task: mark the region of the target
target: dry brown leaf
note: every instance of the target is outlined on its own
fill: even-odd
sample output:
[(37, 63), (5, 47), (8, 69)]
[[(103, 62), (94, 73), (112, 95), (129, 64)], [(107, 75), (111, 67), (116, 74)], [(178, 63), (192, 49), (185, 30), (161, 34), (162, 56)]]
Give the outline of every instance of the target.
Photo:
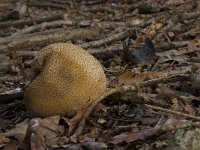
[(132, 81), (134, 74), (131, 70), (126, 70), (124, 73), (119, 76), (118, 81), (121, 85), (122, 84), (129, 85), (134, 84), (133, 79)]
[(58, 144), (58, 143), (61, 139), (60, 135), (63, 135), (64, 129), (65, 128), (61, 128), (58, 124), (60, 119), (60, 116), (54, 116), (52, 117), (47, 118), (43, 119), (37, 118), (31, 120), (28, 127), (26, 134), (26, 137), (24, 141), (25, 144), (28, 149), (44, 149), (49, 146), (52, 145)]
[(4, 144), (10, 142), (10, 139), (3, 135), (0, 135), (0, 144)]
[(160, 57), (158, 61), (158, 63), (161, 63), (159, 64), (164, 63), (170, 61), (176, 61), (180, 63), (186, 63), (188, 59), (185, 55), (181, 55), (185, 53), (184, 51), (172, 50), (168, 50), (170, 51), (166, 51), (161, 53), (157, 53), (157, 57), (158, 56)]
[(169, 119), (165, 120), (164, 121), (162, 117), (160, 120), (154, 128), (146, 129), (134, 132), (126, 132), (122, 133), (119, 135), (114, 136), (112, 142), (114, 144), (118, 144), (124, 142), (128, 143), (138, 140), (144, 140), (149, 137), (156, 135), (160, 135), (161, 134), (160, 130), (162, 127), (166, 127), (167, 126), (171, 127), (175, 126), (179, 124), (179, 121), (174, 119)]
[(191, 41), (190, 42), (188, 45), (188, 51), (191, 52), (195, 51), (200, 50), (200, 39), (195, 39)]
[(119, 84), (130, 85), (137, 84), (146, 80), (148, 80), (158, 78), (158, 77), (160, 73), (156, 72), (148, 71), (150, 72), (145, 72), (138, 74), (133, 73), (131, 70), (127, 70), (127, 71), (120, 75), (118, 79)]

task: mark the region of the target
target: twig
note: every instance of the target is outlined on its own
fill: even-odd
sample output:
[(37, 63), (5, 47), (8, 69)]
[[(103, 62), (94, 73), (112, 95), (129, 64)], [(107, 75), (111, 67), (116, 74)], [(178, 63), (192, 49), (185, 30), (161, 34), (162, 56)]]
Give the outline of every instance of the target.
[(21, 80), (22, 78), (22, 76), (18, 76), (8, 77), (4, 76), (6, 77), (0, 77), (0, 81), (5, 81), (16, 82)]
[(87, 17), (92, 18), (91, 16), (84, 13), (80, 11), (75, 0), (72, 0), (73, 3), (76, 10), (79, 14)]
[(23, 20), (11, 21), (1, 22), (0, 24), (0, 28), (5, 28), (13, 26), (14, 27), (21, 27), (27, 25), (33, 25), (35, 23), (49, 22), (52, 21), (63, 19), (63, 14), (57, 14), (55, 15), (54, 15), (43, 17), (30, 20), (31, 19)]
[(53, 28), (60, 27), (61, 27), (65, 25), (70, 26), (75, 25), (75, 23), (71, 21), (66, 21), (60, 20), (58, 21), (46, 22), (36, 25), (34, 25), (19, 31), (14, 33), (9, 36), (5, 37), (1, 39), (0, 40), (0, 44), (3, 44), (7, 42), (11, 42), (9, 41), (12, 40), (16, 38), (19, 38), (15, 36), (21, 36), (19, 35), (31, 33), (42, 30), (46, 28), (50, 28), (55, 27)]
[(85, 121), (87, 117), (88, 119), (88, 117), (91, 113), (98, 103), (108, 96), (119, 91), (119, 89), (108, 89), (107, 91), (94, 102), (91, 104), (84, 115), (84, 116), (80, 123), (79, 124), (79, 125), (74, 134), (75, 135), (71, 135), (77, 137), (81, 135), (84, 127), (85, 125)]
[(190, 79), (190, 74), (175, 74), (177, 75), (173, 75), (163, 78), (154, 79), (142, 82), (138, 84), (138, 88), (150, 86), (156, 85), (160, 83), (166, 83), (180, 81), (185, 81)]
[(86, 4), (90, 5), (93, 5), (98, 4), (104, 2), (106, 2), (106, 0), (95, 0), (91, 1), (85, 1), (82, 3), (88, 5)]
[[(55, 3), (65, 5), (72, 5), (72, 2), (71, 1), (61, 0), (47, 0), (53, 3)], [(40, 0), (39, 1), (40, 3)]]
[(134, 31), (130, 29), (121, 33), (118, 33), (109, 37), (107, 37), (107, 38), (96, 41), (94, 41), (86, 43), (81, 44), (80, 46), (84, 48), (93, 47), (97, 47), (108, 44), (112, 43), (112, 42), (121, 40), (129, 36), (133, 36), (131, 35), (135, 32)]
[(171, 110), (160, 107), (147, 104), (145, 104), (145, 106), (152, 109), (161, 111), (172, 114), (176, 115), (181, 116), (195, 120), (200, 121), (200, 117), (195, 116), (180, 112), (173, 110)]
[(28, 5), (30, 4), (30, 0), (27, 0), (27, 13), (29, 18), (30, 16), (30, 9)]
[(110, 14), (114, 13), (115, 11), (109, 7), (100, 7), (96, 8), (97, 7), (93, 8), (87, 9), (89, 8), (83, 10), (87, 12), (97, 13), (98, 12)]
[(179, 41), (181, 42), (177, 42), (165, 43), (161, 45), (156, 47), (156, 49), (159, 49), (160, 51), (160, 52), (172, 49), (178, 49), (178, 48), (187, 46), (190, 42), (191, 41)]
[(22, 36), (18, 36), (18, 38), (16, 38), (10, 41), (7, 42), (10, 42), (6, 45), (0, 45), (0, 52), (6, 52), (10, 50), (18, 50), (26, 48), (30, 48), (34, 46), (42, 47), (47, 45), (48, 44), (58, 42), (65, 42), (69, 40), (77, 39), (81, 39), (83, 40), (89, 38), (93, 38), (99, 36), (98, 28), (71, 29), (67, 28), (68, 29), (63, 28), (61, 29), (57, 29), (48, 31), (40, 32), (41, 33), (28, 34), (21, 37)]
[(60, 27), (65, 25), (68, 26), (77, 25), (73, 22), (68, 20), (64, 21), (65, 20), (58, 20), (60, 21), (45, 22), (42, 23), (37, 25), (31, 26), (22, 30), (20, 30), (20, 31), (13, 34), (13, 36), (16, 35), (29, 33), (34, 32), (47, 28), (53, 28), (51, 27), (55, 28)]
[(39, 1), (41, 2), (32, 2), (28, 4), (28, 6), (39, 7), (48, 7), (62, 9), (66, 10), (66, 6), (68, 5), (59, 4), (55, 4), (51, 2), (45, 2)]
[(75, 0), (72, 0), (73, 3), (76, 10), (79, 14), (84, 16), (90, 18), (90, 19), (99, 29), (103, 29), (93, 20), (93, 17), (80, 11), (80, 9), (79, 9)]
[[(30, 57), (35, 57), (37, 52), (38, 51), (16, 51), (16, 54), (20, 57), (25, 57), (23, 58)], [(9, 52), (8, 53), (9, 55)]]

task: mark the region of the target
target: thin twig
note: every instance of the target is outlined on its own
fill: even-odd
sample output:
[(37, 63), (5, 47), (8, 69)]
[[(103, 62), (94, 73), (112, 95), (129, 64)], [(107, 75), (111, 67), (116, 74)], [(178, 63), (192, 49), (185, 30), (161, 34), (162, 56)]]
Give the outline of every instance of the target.
[(33, 46), (34, 45), (40, 47), (46, 46), (48, 44), (59, 42), (64, 42), (75, 39), (79, 39), (94, 38), (100, 35), (98, 28), (94, 28), (86, 29), (87, 28), (81, 29), (83, 28), (77, 29), (72, 29), (74, 30), (67, 28), (68, 29), (63, 28), (61, 29), (57, 29), (30, 34), (23, 35), (21, 38), (21, 36), (17, 36), (17, 38), (15, 38), (9, 41), (6, 41), (5, 44), (0, 45), (0, 52), (5, 52), (11, 50), (19, 50), (25, 48), (29, 48)]
[(93, 47), (97, 47), (111, 43), (115, 41), (118, 41), (123, 39), (127, 37), (132, 35), (134, 32), (134, 31), (130, 29), (125, 31), (124, 32), (118, 33), (114, 35), (108, 37), (97, 41), (94, 41), (86, 43), (81, 44), (80, 46), (84, 48)]
[(74, 134), (75, 135), (71, 135), (77, 137), (81, 135), (84, 127), (85, 125), (85, 121), (87, 117), (88, 119), (88, 117), (91, 113), (98, 103), (108, 96), (119, 91), (119, 89), (108, 89), (104, 94), (99, 97), (96, 101), (91, 104), (84, 115), (84, 116), (80, 123), (79, 124), (79, 125)]
[(200, 117), (195, 116), (181, 112), (180, 112), (173, 110), (167, 109), (160, 107), (147, 104), (145, 104), (146, 107), (156, 110), (162, 111), (167, 113), (176, 115), (181, 116), (195, 120), (200, 121)]
[(52, 21), (63, 19), (63, 14), (54, 14), (56, 15), (47, 16), (39, 18), (33, 19), (20, 20), (12, 21), (1, 22), (0, 24), (0, 28), (7, 28), (12, 26), (15, 27), (21, 27), (27, 25), (33, 25), (35, 23), (49, 22)]
[(180, 81), (185, 81), (190, 79), (190, 74), (175, 74), (177, 75), (172, 75), (167, 77), (155, 79), (150, 80), (139, 83), (138, 86), (138, 87), (142, 88), (140, 87), (144, 87), (156, 85), (160, 83), (166, 83)]
[(73, 3), (76, 10), (79, 14), (84, 16), (87, 17), (91, 18), (91, 16), (84, 13), (80, 11), (75, 0), (72, 0)]

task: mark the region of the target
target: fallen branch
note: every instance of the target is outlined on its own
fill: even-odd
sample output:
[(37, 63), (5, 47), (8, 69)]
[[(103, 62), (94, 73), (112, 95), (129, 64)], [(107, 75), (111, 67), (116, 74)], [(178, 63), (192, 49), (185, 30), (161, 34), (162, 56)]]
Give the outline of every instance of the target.
[(18, 32), (13, 33), (12, 36), (23, 34), (31, 33), (39, 31), (46, 28), (55, 28), (65, 26), (72, 26), (79, 25), (74, 22), (69, 20), (57, 20), (59, 21), (44, 22), (40, 24), (34, 25), (27, 28), (25, 28), (22, 30), (21, 30)]
[(67, 21), (60, 20), (59, 21), (45, 22), (37, 25), (31, 26), (29, 27), (14, 33), (11, 35), (0, 39), (0, 44), (4, 44), (10, 42), (10, 40), (12, 40), (16, 38), (20, 38), (18, 37), (16, 36), (23, 36), (21, 35), (35, 32), (42, 30), (44, 30), (46, 28), (55, 28), (65, 26), (71, 26), (76, 25), (76, 23), (71, 21), (65, 20)]
[(190, 42), (191, 41), (179, 41), (181, 42), (177, 42), (165, 43), (161, 45), (156, 47), (156, 48), (159, 52), (166, 51), (171, 49), (175, 49), (187, 46)]
[[(31, 26), (18, 31), (14, 33), (9, 36), (1, 38), (0, 39), (0, 44), (4, 44), (10, 42), (10, 40), (12, 40), (20, 37), (15, 37), (22, 35), (37, 32), (43, 30), (47, 28), (49, 29), (61, 27), (66, 26), (70, 27), (71, 26), (89, 27), (92, 26), (92, 21), (85, 21), (67, 20), (59, 20), (57, 21), (47, 22), (43, 22), (43, 23)], [(113, 29), (117, 27), (115, 26), (125, 26), (125, 24), (121, 22), (99, 22), (101, 23), (96, 23), (98, 26), (104, 29), (109, 29), (113, 28)]]
[(71, 40), (79, 39), (83, 40), (85, 39), (99, 37), (100, 34), (98, 29), (96, 28), (92, 28), (76, 29), (72, 29), (66, 28), (68, 29), (57, 29), (52, 31), (52, 30), (39, 33), (30, 34), (22, 36), (17, 39), (16, 38), (12, 40), (6, 45), (0, 45), (0, 52), (6, 52), (10, 50), (16, 50), (29, 49), (34, 46), (34, 47), (38, 47), (40, 48), (49, 44), (59, 42), (65, 42)]
[(200, 121), (200, 117), (191, 115), (189, 114), (184, 113), (173, 110), (166, 109), (161, 107), (151, 105), (145, 104), (146, 107), (156, 110), (162, 111), (166, 113), (177, 115), (181, 116), (195, 120)]
[(32, 25), (35, 23), (39, 24), (37, 23), (48, 22), (58, 20), (64, 19), (63, 18), (63, 14), (55, 14), (57, 15), (53, 15), (39, 18), (34, 19), (20, 20), (12, 21), (0, 22), (0, 28), (5, 28), (13, 26), (14, 27), (21, 27), (27, 25)]
[(41, 2), (32, 2), (28, 4), (28, 6), (39, 7), (43, 7), (47, 8), (45, 7), (55, 8), (62, 9), (66, 10), (67, 6), (67, 5), (60, 4), (56, 4), (51, 2), (45, 2), (39, 1)]
[(92, 18), (92, 16), (86, 14), (80, 11), (80, 9), (79, 9), (75, 0), (72, 0), (74, 6), (76, 10), (79, 14), (84, 16), (87, 17)]
[(134, 33), (134, 31), (130, 29), (121, 33), (118, 33), (114, 35), (107, 37), (107, 38), (96, 41), (94, 41), (86, 43), (81, 44), (80, 46), (84, 48), (93, 47), (98, 47), (100, 46), (109, 44), (115, 41), (118, 41), (123, 39), (129, 36), (132, 36)]
[(155, 79), (150, 80), (142, 82), (138, 84), (138, 88), (151, 86), (156, 85), (160, 83), (167, 83), (181, 81), (188, 81), (190, 78), (190, 74), (176, 74), (178, 75), (173, 75), (168, 77)]

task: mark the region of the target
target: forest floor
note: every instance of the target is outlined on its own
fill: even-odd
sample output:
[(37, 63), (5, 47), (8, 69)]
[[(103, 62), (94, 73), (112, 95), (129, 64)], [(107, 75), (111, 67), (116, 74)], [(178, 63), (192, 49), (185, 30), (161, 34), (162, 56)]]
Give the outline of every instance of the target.
[[(49, 149), (53, 150), (82, 149), (92, 150), (115, 149), (129, 150), (134, 149), (146, 150), (151, 149), (176, 149), (180, 150), (193, 149), (200, 149), (200, 116), (200, 4), (200, 0), (123, 0), (119, 1), (113, 0), (41, 0), (1, 0), (0, 5), (0, 148), (9, 149)], [(23, 103), (23, 95), (33, 76), (31, 65), (38, 50), (52, 43), (69, 42), (80, 46), (96, 57), (103, 66), (108, 80), (108, 87), (120, 89), (118, 93), (114, 93), (94, 105), (79, 125), (75, 127), (74, 135), (68, 136), (68, 130), (72, 125), (66, 116), (54, 116), (46, 118), (33, 118), (26, 109)]]

